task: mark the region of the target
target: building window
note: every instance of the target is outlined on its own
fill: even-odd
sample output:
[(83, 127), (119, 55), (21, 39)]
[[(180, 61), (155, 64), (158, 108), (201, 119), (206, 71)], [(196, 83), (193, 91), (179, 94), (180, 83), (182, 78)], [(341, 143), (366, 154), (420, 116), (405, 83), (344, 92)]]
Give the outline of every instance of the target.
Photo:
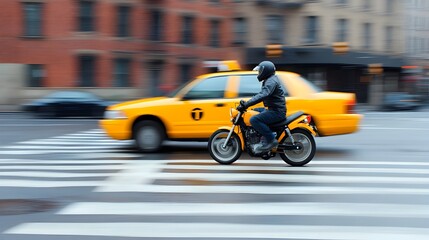
[(363, 5), (362, 7), (364, 11), (370, 11), (372, 7), (371, 8), (372, 0), (365, 0), (363, 1)]
[(318, 36), (318, 17), (316, 16), (307, 16), (306, 19), (306, 31), (304, 41), (304, 43), (316, 43), (319, 41)]
[(94, 17), (95, 13), (95, 1), (82, 0), (80, 1), (79, 2), (79, 31), (86, 32), (95, 31), (95, 23), (94, 25), (95, 19)]
[(128, 6), (118, 6), (117, 11), (117, 36), (120, 37), (126, 37), (130, 36), (130, 18), (131, 8)]
[(371, 23), (364, 23), (363, 30), (363, 47), (365, 50), (369, 50), (371, 49), (372, 39), (372, 27)]
[(163, 14), (164, 13), (159, 10), (153, 10), (151, 13), (150, 35), (149, 38), (150, 40), (155, 41), (161, 41), (163, 37), (162, 38), (163, 21), (164, 17)]
[(384, 50), (388, 51), (388, 52), (393, 50), (393, 30), (394, 30), (392, 26), (387, 26), (385, 32), (385, 37), (386, 41), (385, 46), (386, 49)]
[(28, 65), (27, 66), (27, 86), (30, 87), (41, 87), (43, 86), (44, 72), (44, 66), (40, 64), (30, 64)]
[(131, 60), (126, 58), (120, 58), (114, 60), (114, 82), (113, 86), (116, 87), (130, 87), (131, 64)]
[(180, 73), (180, 83), (185, 83), (191, 80), (192, 74), (192, 68), (193, 68), (192, 64), (186, 63), (179, 65)]
[(284, 43), (283, 38), (284, 29), (283, 18), (282, 16), (275, 15), (271, 15), (266, 17), (267, 40), (267, 44), (282, 44)]
[(247, 26), (246, 18), (235, 18), (233, 23), (234, 37), (233, 43), (238, 45), (247, 43), (246, 42)]
[(212, 47), (220, 47), (220, 25), (221, 25), (219, 20), (211, 20), (210, 23), (210, 33), (209, 46)]
[(194, 42), (193, 36), (194, 22), (194, 17), (190, 16), (185, 16), (183, 17), (182, 30), (182, 43), (185, 44), (193, 44)]
[(394, 11), (394, 7), (395, 1), (393, 0), (385, 0), (386, 2), (386, 13), (393, 13)]
[(348, 20), (346, 19), (337, 19), (336, 28), (337, 28), (336, 37), (335, 41), (338, 42), (345, 42), (347, 41), (348, 29)]
[(162, 75), (162, 70), (164, 63), (161, 61), (153, 61), (148, 64), (149, 85), (148, 90), (149, 88), (149, 94), (152, 96), (160, 96), (160, 95), (164, 94), (161, 89)]
[(334, 0), (335, 5), (344, 6), (346, 6), (348, 4), (348, 0)]
[(208, 2), (212, 4), (219, 5), (220, 4), (220, 0), (207, 0), (210, 1)]
[(79, 65), (79, 86), (82, 87), (94, 87), (95, 85), (95, 79), (96, 71), (95, 73), (96, 65), (96, 56), (86, 55), (84, 56), (79, 56), (78, 60), (79, 62), (78, 67)]
[(36, 2), (29, 2), (23, 4), (24, 18), (24, 36), (34, 37), (41, 36), (42, 34), (42, 3)]

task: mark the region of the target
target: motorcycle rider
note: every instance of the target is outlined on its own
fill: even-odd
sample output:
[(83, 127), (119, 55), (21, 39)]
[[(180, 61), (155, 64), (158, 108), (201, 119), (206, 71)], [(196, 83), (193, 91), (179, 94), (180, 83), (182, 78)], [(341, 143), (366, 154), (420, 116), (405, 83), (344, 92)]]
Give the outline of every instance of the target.
[(262, 152), (267, 151), (277, 146), (278, 142), (268, 125), (283, 121), (286, 119), (286, 109), (285, 94), (279, 79), (275, 74), (275, 65), (270, 61), (262, 61), (254, 70), (258, 71), (257, 79), (262, 82), (261, 91), (255, 95), (248, 101), (241, 100), (237, 110), (242, 111), (262, 101), (266, 109), (259, 114), (251, 117), (250, 122), (256, 131), (258, 131), (263, 137), (264, 135), (266, 141), (257, 147), (256, 146), (255, 152)]

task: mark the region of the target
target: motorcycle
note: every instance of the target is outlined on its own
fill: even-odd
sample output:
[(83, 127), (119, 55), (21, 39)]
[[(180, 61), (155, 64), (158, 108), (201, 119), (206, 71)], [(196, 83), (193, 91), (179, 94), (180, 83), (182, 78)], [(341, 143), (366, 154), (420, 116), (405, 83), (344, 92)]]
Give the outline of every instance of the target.
[(232, 107), (230, 112), (232, 127), (225, 126), (220, 128), (213, 133), (209, 139), (208, 146), (209, 153), (214, 160), (221, 164), (233, 164), (240, 156), (244, 150), (252, 157), (260, 157), (267, 160), (273, 157), (278, 153), (283, 160), (288, 164), (292, 166), (304, 166), (312, 160), (315, 154), (316, 146), (314, 138), (317, 134), (317, 129), (310, 115), (300, 111), (290, 115), (284, 121), (271, 125), (270, 128), (276, 136), (279, 143), (277, 147), (265, 152), (257, 152), (257, 147), (263, 139), (262, 135), (257, 132), (250, 124), (250, 118), (260, 112), (253, 110), (244, 110), (240, 111)]

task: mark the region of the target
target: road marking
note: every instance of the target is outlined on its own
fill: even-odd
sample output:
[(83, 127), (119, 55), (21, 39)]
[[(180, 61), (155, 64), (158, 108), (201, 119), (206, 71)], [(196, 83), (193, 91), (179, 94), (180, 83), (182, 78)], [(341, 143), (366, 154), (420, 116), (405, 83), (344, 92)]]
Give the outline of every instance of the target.
[(125, 184), (127, 185), (115, 186), (105, 186), (94, 190), (97, 192), (138, 192), (161, 193), (199, 193), (204, 194), (208, 193), (229, 194), (233, 194), (278, 195), (330, 195), (334, 194), (345, 195), (368, 194), (375, 195), (402, 195), (406, 194), (413, 195), (429, 195), (429, 189), (419, 188), (388, 188), (356, 187), (352, 186), (342, 187), (332, 187), (318, 186), (314, 187), (300, 186), (290, 186), (286, 187), (282, 186), (277, 187), (267, 186), (234, 186), (186, 185), (182, 186), (166, 185), (148, 185), (146, 186)]
[(106, 180), (103, 186), (99, 187), (94, 191), (98, 191), (102, 192), (109, 189), (114, 188), (120, 188), (124, 186), (131, 185), (138, 185), (143, 188), (154, 181), (152, 176), (157, 174), (162, 168), (162, 163), (154, 161), (136, 161), (125, 165), (125, 170), (119, 172), (115, 174)]
[(59, 142), (58, 139), (43, 139), (39, 140), (34, 140), (18, 142), (18, 144), (22, 144), (51, 145), (116, 145), (114, 144), (121, 145), (130, 144), (133, 142), (127, 140), (123, 141), (113, 140), (104, 139), (98, 140), (87, 140), (82, 143), (84, 141), (82, 141), (75, 139), (64, 141)]
[(96, 152), (103, 153), (114, 152), (116, 153), (122, 151), (129, 151), (127, 150), (115, 149), (109, 148), (105, 148), (107, 149), (68, 149), (58, 150), (60, 149), (54, 150), (45, 149), (43, 150), (0, 150), (0, 154), (11, 155), (25, 155), (44, 154), (65, 153), (92, 153)]
[[(122, 164), (130, 162), (136, 160), (106, 160), (102, 159), (98, 160), (76, 159), (64, 160), (66, 159), (58, 160), (54, 159), (52, 160), (20, 159), (0, 159), (0, 165), (3, 164), (13, 164), (26, 165), (30, 164), (39, 165), (49, 165), (70, 164), (90, 165), (95, 164)], [(69, 166), (64, 166), (67, 167)]]
[(174, 202), (156, 203), (152, 202), (124, 203), (88, 202), (81, 202), (79, 203), (74, 203), (61, 210), (58, 214), (65, 215), (150, 215), (211, 216), (231, 216), (238, 215), (242, 216), (257, 215), (281, 215), (285, 216), (289, 215), (312, 216), (343, 216), (368, 217), (423, 218), (429, 218), (429, 206), (423, 205), (390, 204), (352, 203), (336, 203), (314, 202), (305, 203), (297, 202), (285, 202), (281, 203), (277, 202), (249, 203), (178, 203)]
[(10, 176), (17, 177), (30, 177), (49, 178), (76, 178), (97, 177), (107, 177), (111, 175), (111, 173), (81, 173), (59, 172), (37, 171), (12, 171), (8, 172), (0, 172), (0, 176), (3, 177), (7, 176), (12, 177)]
[(416, 131), (429, 131), (429, 128), (408, 128), (392, 127), (363, 127), (360, 129), (369, 130), (399, 130)]
[(14, 187), (35, 188), (43, 188), (64, 187), (93, 187), (103, 185), (103, 181), (53, 181), (31, 180), (16, 180), (2, 179), (0, 182), (0, 187)]
[(286, 238), (295, 239), (316, 239), (325, 240), (329, 239), (356, 240), (378, 240), (382, 239), (397, 240), (427, 240), (429, 235), (429, 230), (424, 228), (384, 227), (360, 226), (326, 226), (280, 225), (254, 224), (214, 223), (152, 223), (130, 222), (111, 222), (95, 223), (91, 222), (79, 223), (65, 223), (51, 222), (37, 223), (38, 222), (21, 224), (6, 231), (6, 234), (70, 235), (79, 236), (99, 236), (122, 237), (159, 238), (181, 238), (185, 239), (194, 238), (242, 238), (251, 239), (255, 238), (274, 239), (282, 239)]
[(9, 170), (9, 171), (18, 170), (64, 170), (62, 171), (69, 170), (120, 170), (128, 168), (125, 164), (121, 164), (109, 165), (108, 164), (102, 165), (54, 165), (54, 164), (53, 162), (51, 166), (26, 165), (6, 166), (1, 166), (0, 164), (0, 170), (4, 170), (2, 171)]

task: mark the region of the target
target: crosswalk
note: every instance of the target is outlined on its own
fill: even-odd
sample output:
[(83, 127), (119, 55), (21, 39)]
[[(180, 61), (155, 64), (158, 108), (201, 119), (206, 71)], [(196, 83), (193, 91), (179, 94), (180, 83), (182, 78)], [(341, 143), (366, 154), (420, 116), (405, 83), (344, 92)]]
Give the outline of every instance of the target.
[[(0, 148), (0, 174), (0, 187), (20, 187), (41, 189), (56, 188), (90, 187), (93, 195), (90, 201), (72, 202), (57, 210), (49, 220), (24, 222), (7, 229), (1, 235), (8, 236), (26, 236), (32, 240), (34, 235), (62, 237), (73, 236), (77, 239), (94, 239), (90, 237), (116, 238), (221, 239), (398, 239), (429, 240), (429, 163), (421, 161), (392, 162), (385, 159), (374, 161), (348, 161), (344, 159), (315, 159), (305, 167), (289, 167), (279, 159), (265, 160), (242, 158), (232, 165), (220, 165), (208, 158), (192, 159), (150, 159), (128, 149), (130, 142), (117, 142), (108, 138), (98, 129), (45, 139), (27, 141)], [(34, 153), (39, 154), (61, 154), (61, 159), (34, 158)], [(83, 141), (86, 148), (78, 149)]]

